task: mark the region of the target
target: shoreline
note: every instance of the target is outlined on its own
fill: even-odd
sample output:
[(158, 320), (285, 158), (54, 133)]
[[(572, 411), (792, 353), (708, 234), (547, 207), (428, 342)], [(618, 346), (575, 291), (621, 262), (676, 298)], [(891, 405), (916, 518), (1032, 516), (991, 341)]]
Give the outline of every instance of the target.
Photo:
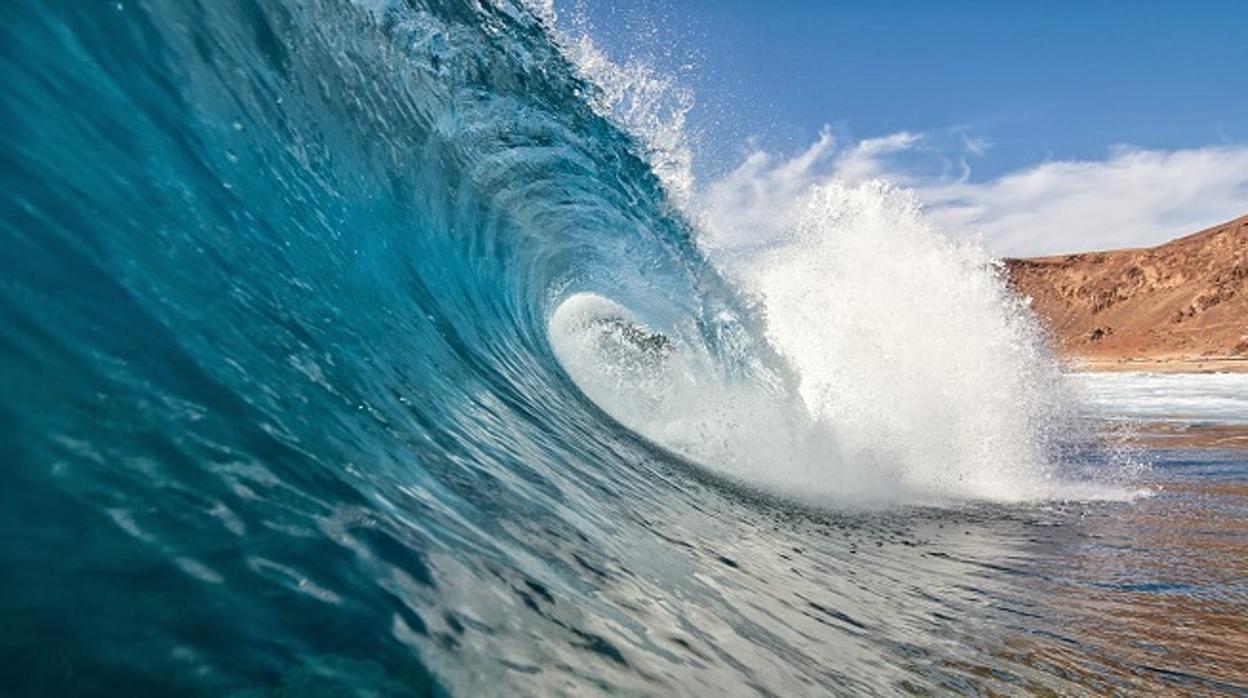
[(1115, 358), (1095, 357), (1066, 357), (1059, 359), (1066, 370), (1078, 373), (1109, 373), (1132, 372), (1174, 374), (1248, 373), (1248, 355), (1234, 357), (1124, 357)]

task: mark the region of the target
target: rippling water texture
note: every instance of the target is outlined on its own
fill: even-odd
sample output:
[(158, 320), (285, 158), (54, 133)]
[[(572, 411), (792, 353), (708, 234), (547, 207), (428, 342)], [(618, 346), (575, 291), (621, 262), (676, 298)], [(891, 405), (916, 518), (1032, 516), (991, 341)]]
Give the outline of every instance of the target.
[[(7, 1), (0, 6), (0, 341), (0, 693), (7, 695), (186, 695), (841, 694), (964, 691), (1244, 690), (1248, 670), (1244, 452), (1160, 441), (1139, 452), (1115, 426), (1103, 437), (1076, 427), (1114, 414), (1079, 417), (1037, 407), (1049, 374), (979, 258), (933, 244), (927, 259), (962, 264), (941, 299), (963, 299), (992, 330), (973, 343), (962, 324), (942, 338), (948, 357), (889, 379), (879, 345), (843, 346), (860, 329), (786, 344), (789, 330), (813, 327), (792, 284), (808, 257), (778, 258), (758, 278), (771, 322), (710, 264), (637, 139), (616, 126), (544, 21), (506, 2)], [(883, 200), (866, 190), (821, 195), (833, 223), (850, 203), (870, 218)], [(1154, 463), (1127, 483), (1094, 477), (1140, 459)], [(822, 340), (847, 352), (827, 373), (812, 370)], [(827, 249), (850, 277), (859, 246)], [(846, 493), (873, 494), (869, 508)]]

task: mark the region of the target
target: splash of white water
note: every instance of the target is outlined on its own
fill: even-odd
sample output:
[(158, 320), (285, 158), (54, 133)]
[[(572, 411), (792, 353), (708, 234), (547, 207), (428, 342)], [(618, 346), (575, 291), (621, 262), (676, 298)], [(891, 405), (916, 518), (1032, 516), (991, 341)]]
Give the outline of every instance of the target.
[[(779, 171), (781, 186), (747, 178), (748, 210), (722, 197), (694, 194), (682, 124), (692, 99), (674, 81), (637, 62), (624, 67), (609, 60), (582, 31), (574, 40), (563, 34), (555, 37), (583, 74), (601, 88), (593, 104), (639, 138), (670, 194), (700, 224), (702, 249), (724, 274), (764, 308), (767, 338), (799, 375), (798, 395), (781, 396), (768, 389), (724, 382), (697, 347), (676, 346), (674, 355), (656, 362), (635, 353), (602, 322), (611, 317), (645, 330), (629, 311), (605, 298), (583, 294), (567, 299), (550, 318), (551, 345), (570, 376), (593, 401), (626, 426), (690, 458), (740, 480), (809, 499), (862, 502), (985, 499), (1005, 501), (1123, 496), (1119, 489), (1067, 481), (1054, 463), (1055, 448), (1076, 425), (1066, 385), (1025, 306), (1009, 292), (994, 261), (973, 241), (945, 235), (928, 225), (911, 195), (882, 182), (803, 181)], [(826, 136), (807, 153), (815, 160), (828, 148)], [(812, 164), (799, 159), (786, 166), (799, 170)], [(747, 161), (742, 170), (766, 164)]]

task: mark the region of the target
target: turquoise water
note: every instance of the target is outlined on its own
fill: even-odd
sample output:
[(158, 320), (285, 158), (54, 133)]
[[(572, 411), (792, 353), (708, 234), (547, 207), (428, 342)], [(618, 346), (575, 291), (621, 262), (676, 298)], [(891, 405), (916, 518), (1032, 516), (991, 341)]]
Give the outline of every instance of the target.
[[(1125, 486), (1150, 496), (971, 497), (935, 476), (940, 496), (861, 504), (838, 498), (838, 470), (817, 473), (818, 498), (778, 486), (757, 458), (722, 469), (698, 456), (736, 450), (664, 431), (665, 424), (628, 425), (649, 402), (616, 404), (592, 376), (620, 381), (677, 360), (758, 422), (769, 424), (759, 405), (795, 404), (793, 369), (767, 339), (759, 311), (702, 256), (693, 230), (648, 163), (645, 146), (591, 106), (594, 89), (525, 7), (467, 2), (12, 2), (0, 7), (0, 447), (6, 472), (0, 502), (0, 693), (7, 695), (268, 695), (761, 694), (1242, 690), (1247, 681), (1244, 451), (1183, 445), (1127, 446), (1074, 428), (1031, 449), (1061, 463), (1027, 473), (1049, 479), (1120, 469), (1122, 451), (1144, 464)], [(609, 346), (626, 356), (611, 367), (572, 365), (552, 342), (551, 321), (571, 298), (610, 297), (638, 328)], [(645, 346), (674, 346), (656, 359)]]

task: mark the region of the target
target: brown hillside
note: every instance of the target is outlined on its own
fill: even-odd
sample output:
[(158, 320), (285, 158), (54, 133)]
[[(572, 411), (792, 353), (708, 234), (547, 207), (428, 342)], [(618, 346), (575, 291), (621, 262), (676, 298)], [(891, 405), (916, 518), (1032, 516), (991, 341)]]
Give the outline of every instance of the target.
[(1033, 298), (1033, 308), (1048, 322), (1059, 349), (1068, 359), (1096, 364), (1148, 361), (1214, 361), (1216, 368), (1248, 368), (1248, 215), (1230, 222), (1154, 247), (1025, 259), (1006, 259), (1012, 285), (1022, 294)]

